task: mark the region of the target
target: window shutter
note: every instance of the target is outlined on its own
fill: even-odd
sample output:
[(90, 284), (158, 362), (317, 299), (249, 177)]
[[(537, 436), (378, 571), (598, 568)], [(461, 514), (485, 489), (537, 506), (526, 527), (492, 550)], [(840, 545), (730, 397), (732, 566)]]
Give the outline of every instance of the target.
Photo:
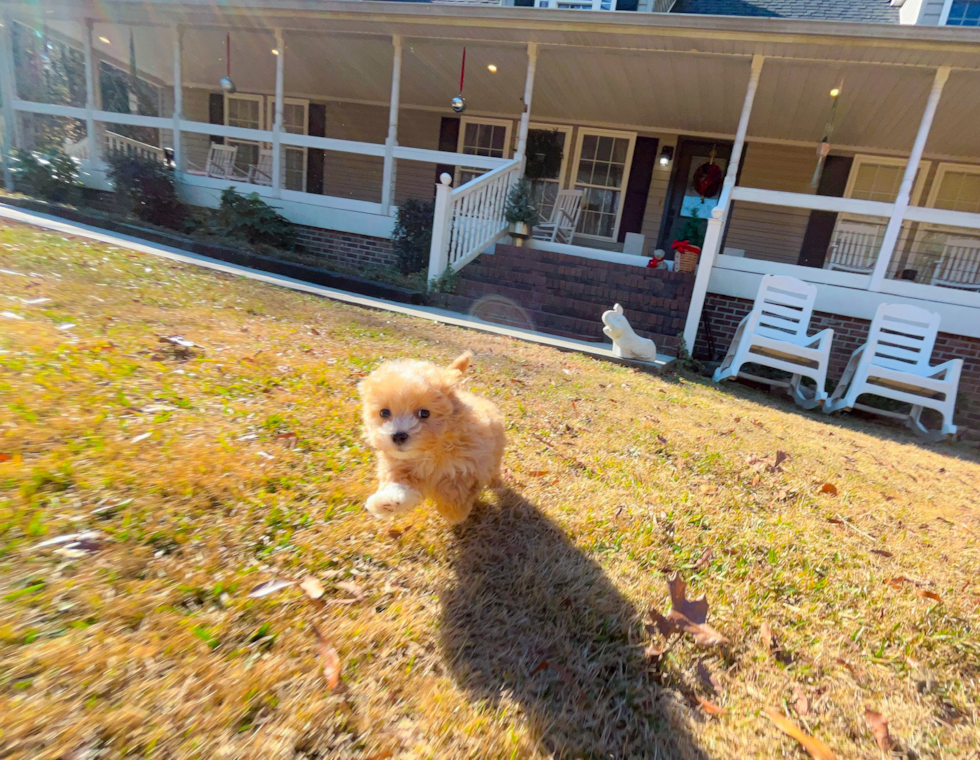
[(654, 138), (638, 136), (636, 140), (624, 199), (618, 241), (624, 243), (626, 233), (640, 233), (647, 202), (655, 162), (657, 156), (658, 140)]
[[(837, 212), (813, 210), (810, 215), (797, 263), (802, 266), (823, 267), (833, 235), (837, 219)], [(853, 161), (852, 157), (827, 155), (816, 194), (834, 197), (843, 197)]]
[[(441, 151), (451, 152), (455, 153), (458, 148), (459, 135), (461, 120), (455, 117), (443, 117), (441, 121), (438, 148)], [(440, 164), (436, 167), (435, 183), (439, 185), (441, 173), (447, 173), (454, 177), (456, 167), (448, 165)]]
[[(325, 152), (321, 149), (310, 148), (307, 152), (306, 192), (318, 194), (323, 194)], [(310, 103), (308, 111), (308, 132), (309, 136), (326, 137), (326, 104)]]
[[(224, 97), (223, 93), (210, 93), (208, 107), (210, 124), (224, 125)], [(216, 136), (210, 136), (210, 142), (220, 144), (224, 144), (224, 138)]]

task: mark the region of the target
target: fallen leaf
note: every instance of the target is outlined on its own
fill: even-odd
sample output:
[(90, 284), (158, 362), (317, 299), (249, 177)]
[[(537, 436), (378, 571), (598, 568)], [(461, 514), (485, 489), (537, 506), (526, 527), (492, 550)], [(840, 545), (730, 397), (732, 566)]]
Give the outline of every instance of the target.
[(11, 461), (13, 459), (12, 455), (4, 452), (0, 452), (0, 463)]
[(671, 613), (677, 612), (682, 615), (689, 621), (696, 624), (702, 624), (706, 622), (708, 610), (708, 604), (705, 596), (694, 600), (687, 600), (686, 595), (686, 584), (676, 571), (667, 581), (668, 589), (672, 604)]
[(292, 448), (296, 445), (298, 438), (297, 434), (294, 432), (286, 432), (275, 435), (275, 439), (282, 441), (287, 447)]
[(942, 602), (940, 595), (935, 592), (925, 589), (920, 588), (916, 590), (916, 595), (921, 598), (925, 598), (933, 600), (937, 602)]
[(702, 555), (695, 564), (694, 567), (695, 572), (700, 572), (706, 568), (714, 557), (713, 550), (709, 547), (703, 551)]
[(658, 435), (657, 437), (657, 441), (662, 445), (666, 445), (668, 444), (668, 440), (662, 435)]
[(65, 534), (44, 540), (33, 547), (37, 549), (53, 546), (65, 545), (63, 548), (76, 550), (85, 553), (97, 551), (101, 546), (103, 535), (100, 531), (86, 531), (78, 533)]
[(697, 695), (697, 700), (702, 710), (708, 714), (718, 716), (727, 715), (729, 711)]
[(149, 432), (138, 435), (131, 439), (130, 443), (138, 443), (150, 437), (152, 433)]
[(323, 665), (323, 670), (329, 691), (337, 693), (343, 689), (343, 683), (341, 679), (341, 664), (338, 652), (322, 635), (315, 624), (311, 624), (318, 643), (318, 652)]
[(793, 654), (782, 647), (776, 636), (772, 631), (770, 626), (767, 622), (763, 622), (760, 627), (760, 637), (764, 646), (774, 657), (778, 661), (787, 666), (792, 664), (794, 660)]
[(654, 665), (658, 665), (661, 658), (666, 650), (665, 646), (650, 643), (645, 649), (644, 653), (647, 658), (651, 660)]
[(319, 599), (324, 595), (325, 591), (321, 582), (313, 576), (308, 576), (300, 583), (300, 587), (309, 598), (315, 600)]
[(870, 549), (871, 553), (887, 558), (893, 557), (892, 553), (885, 550), (875, 549)]
[(648, 633), (653, 633), (654, 630), (659, 630), (662, 635), (667, 638), (674, 633), (675, 629), (672, 623), (659, 613), (656, 609), (651, 607), (648, 611), (649, 616), (653, 621), (653, 625), (649, 624), (645, 627)]
[(775, 457), (775, 461), (772, 467), (773, 471), (779, 470), (784, 462), (789, 459), (789, 455), (783, 451), (777, 451)]
[(828, 482), (823, 484), (819, 490), (822, 493), (834, 496), (838, 496), (838, 491), (837, 487), (833, 484)]
[(889, 752), (894, 745), (894, 741), (890, 735), (888, 727), (888, 721), (884, 716), (877, 712), (866, 708), (864, 715), (865, 719), (871, 727), (872, 732), (879, 747), (884, 752)]
[(294, 584), (295, 582), (281, 579), (272, 579), (272, 580), (264, 582), (254, 587), (248, 594), (249, 598), (260, 598), (269, 595)]
[(781, 714), (774, 708), (766, 708), (766, 714), (775, 724), (778, 728), (801, 744), (815, 760), (836, 760), (836, 755), (824, 744), (819, 740), (805, 733), (792, 721)]
[(320, 332), (315, 328), (311, 328), (310, 331), (312, 335), (319, 336), (320, 334)]
[(352, 582), (342, 581), (335, 584), (337, 588), (346, 591), (354, 596), (356, 601), (359, 601), (365, 598), (365, 590), (357, 584)]
[(793, 691), (793, 706), (798, 715), (805, 717), (809, 711), (809, 702), (802, 688), (799, 684), (795, 684)]
[(539, 470), (541, 471), (533, 471), (526, 473), (530, 477), (542, 477), (548, 474), (547, 471)]
[(706, 597), (688, 601), (685, 594), (686, 584), (676, 571), (667, 581), (668, 589), (671, 599), (672, 607), (666, 618), (652, 607), (648, 613), (665, 638), (677, 632), (690, 634), (698, 646), (712, 647), (727, 643), (728, 639), (706, 623), (708, 608)]
[(775, 640), (772, 633), (771, 628), (768, 622), (763, 622), (760, 627), (760, 637), (764, 647), (768, 650), (772, 650), (774, 647)]
[(713, 484), (708, 484), (703, 486), (702, 485), (702, 490), (705, 494), (710, 495), (717, 494), (718, 490), (718, 486)]
[(903, 585), (908, 584), (915, 585), (915, 582), (911, 579), (904, 576), (899, 576), (885, 580), (884, 583), (896, 589), (900, 589)]
[(703, 660), (698, 660), (697, 673), (702, 682), (708, 690), (715, 694), (721, 694), (722, 690), (721, 684), (717, 677), (708, 669)]
[(172, 336), (159, 336), (159, 342), (174, 345), (183, 348), (192, 348), (196, 345), (193, 342), (189, 341), (178, 335)]

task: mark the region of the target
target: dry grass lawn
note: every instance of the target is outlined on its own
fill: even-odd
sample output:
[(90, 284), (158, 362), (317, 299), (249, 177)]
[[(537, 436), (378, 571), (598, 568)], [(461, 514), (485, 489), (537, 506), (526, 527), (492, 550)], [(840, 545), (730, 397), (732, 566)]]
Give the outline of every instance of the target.
[[(33, 229), (0, 228), (0, 341), (0, 758), (357, 758), (804, 758), (806, 751), (765, 716), (772, 706), (843, 758), (882, 758), (864, 711), (886, 717), (897, 757), (976, 758), (979, 742), (980, 471), (975, 450), (949, 445), (926, 446), (899, 430), (850, 418), (828, 419), (731, 383), (723, 388), (684, 375), (663, 378), (502, 338), (358, 308)], [(372, 455), (360, 441), (356, 382), (384, 358), (408, 356), (448, 361), (466, 347), (477, 354), (467, 386), (496, 400), (509, 420), (505, 489), (486, 494), (474, 517), (455, 531), (423, 509), (389, 525), (373, 520), (361, 506), (373, 485)], [(668, 571), (676, 571), (710, 603), (709, 621), (729, 642), (699, 649), (688, 635), (657, 657), (663, 638), (643, 625), (651, 605), (666, 614)], [(295, 585), (255, 599), (249, 590), (273, 578), (299, 581), (317, 577), (326, 593), (314, 603)], [(329, 689), (312, 624), (339, 653), (342, 686)], [(43, 541), (80, 530), (100, 533), (75, 548)], [(199, 345), (187, 352), (158, 339), (178, 334)], [(776, 641), (769, 647), (759, 632), (767, 625)]]

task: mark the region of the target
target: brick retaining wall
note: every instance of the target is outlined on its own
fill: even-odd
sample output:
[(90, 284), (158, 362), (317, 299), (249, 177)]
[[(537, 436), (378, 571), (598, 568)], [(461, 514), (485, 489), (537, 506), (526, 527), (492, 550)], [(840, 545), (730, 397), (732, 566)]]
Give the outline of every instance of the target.
[[(962, 359), (964, 363), (960, 382), (955, 422), (975, 429), (980, 428), (980, 340), (940, 332), (931, 360), (934, 365), (956, 358)], [(810, 327), (811, 334), (827, 328), (834, 328), (830, 367), (828, 377), (835, 381), (839, 379), (853, 351), (866, 342), (871, 321), (821, 312), (814, 312)], [(705, 302), (704, 313), (714, 337), (716, 352), (714, 359), (721, 360), (733, 338), (739, 322), (752, 308), (751, 300), (713, 294), (708, 294)], [(708, 353), (703, 324), (696, 345), (698, 352)]]
[(397, 268), (397, 261), (389, 239), (373, 237), (354, 233), (347, 233), (295, 224), (297, 241), (306, 252), (323, 257), (326, 262), (333, 262), (348, 266), (382, 269)]

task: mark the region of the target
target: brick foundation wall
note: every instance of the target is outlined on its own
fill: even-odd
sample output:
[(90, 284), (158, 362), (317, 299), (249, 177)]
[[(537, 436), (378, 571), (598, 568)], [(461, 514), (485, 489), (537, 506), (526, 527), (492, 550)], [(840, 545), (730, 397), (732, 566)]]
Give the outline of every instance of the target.
[(297, 240), (305, 252), (323, 257), (325, 262), (333, 262), (350, 267), (379, 268), (387, 269), (397, 267), (397, 262), (390, 240), (352, 233), (347, 233), (295, 224)]
[[(980, 428), (980, 340), (940, 332), (931, 359), (933, 365), (957, 358), (964, 361), (960, 382), (955, 419), (956, 424), (976, 429)], [(828, 378), (835, 381), (840, 378), (853, 351), (866, 342), (871, 321), (821, 312), (814, 312), (810, 327), (811, 334), (830, 327), (834, 330)], [(714, 338), (716, 355), (712, 359), (721, 360), (734, 337), (738, 324), (752, 308), (751, 300), (713, 294), (707, 294), (703, 312)], [(697, 355), (707, 355), (708, 349), (703, 323), (696, 344)]]

